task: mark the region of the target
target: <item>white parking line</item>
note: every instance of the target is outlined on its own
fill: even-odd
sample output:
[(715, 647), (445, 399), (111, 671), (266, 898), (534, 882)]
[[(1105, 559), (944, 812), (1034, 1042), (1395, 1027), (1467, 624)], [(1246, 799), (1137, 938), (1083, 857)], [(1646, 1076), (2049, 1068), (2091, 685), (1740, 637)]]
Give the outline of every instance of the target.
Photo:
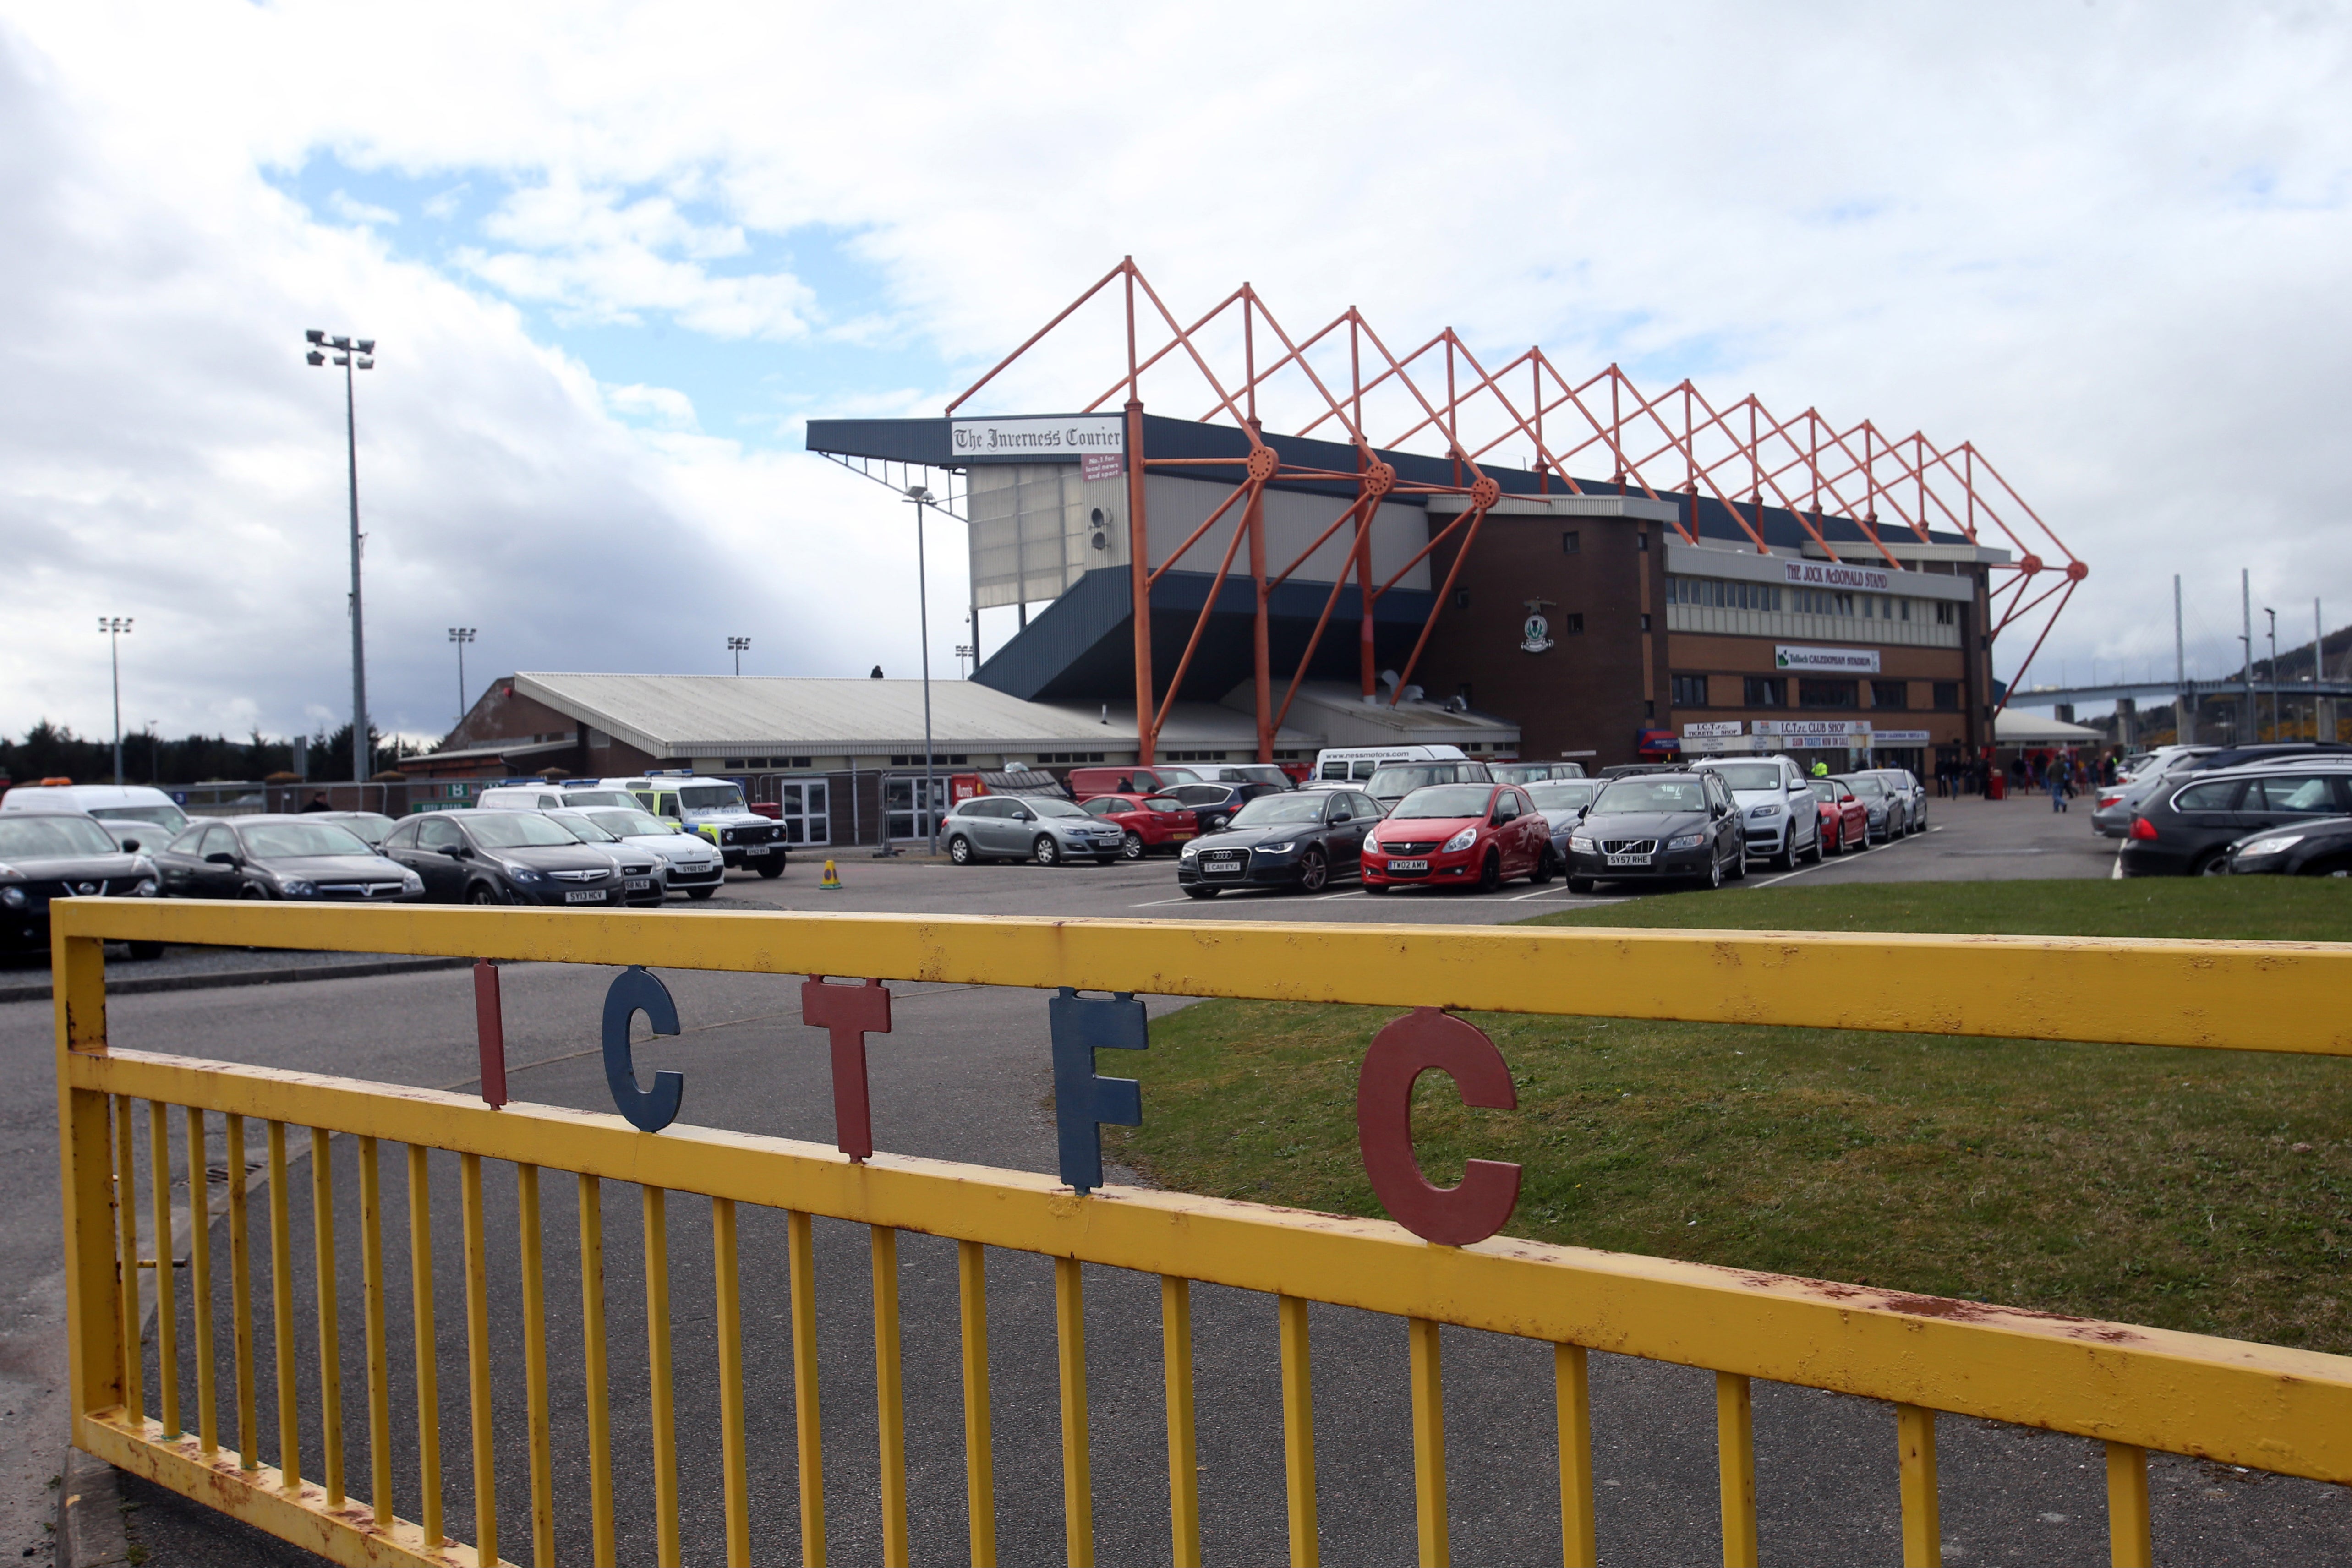
[(1518, 902), (1550, 895), (1566, 895), (1569, 891), (1564, 884), (1558, 886), (1544, 886), (1527, 893), (1512, 895), (1508, 901)]
[(1184, 904), (1192, 901), (1189, 894), (1174, 898), (1129, 905), (1131, 908), (1146, 908)]
[[(1754, 887), (1759, 890), (1773, 886), (1797, 876), (1819, 870), (1826, 866), (1857, 863), (1849, 853), (1834, 862), (1824, 858), (1791, 872), (1754, 883)], [(1881, 852), (1903, 847), (1914, 841), (1913, 836), (1906, 836), (1904, 840), (1883, 842), (1876, 848)], [(1925, 831), (1929, 833), (1942, 831), (1941, 825), (1931, 824)]]

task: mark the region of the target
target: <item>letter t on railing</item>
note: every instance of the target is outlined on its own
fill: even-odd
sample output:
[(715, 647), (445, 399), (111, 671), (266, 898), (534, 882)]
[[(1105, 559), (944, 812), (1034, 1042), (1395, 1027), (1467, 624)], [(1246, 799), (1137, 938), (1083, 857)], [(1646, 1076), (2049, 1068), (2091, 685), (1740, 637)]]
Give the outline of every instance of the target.
[(499, 979), (497, 966), (488, 959), (478, 959), (473, 967), (480, 1072), (480, 1092), (485, 1101), (496, 1109), (508, 1103)]
[(829, 1030), (837, 1148), (856, 1162), (871, 1157), (873, 1147), (865, 1035), (891, 1031), (890, 992), (879, 980), (869, 980), (862, 986), (829, 987), (822, 976), (811, 976), (801, 989), (803, 1023)]
[(1102, 1186), (1099, 1124), (1141, 1125), (1139, 1082), (1134, 1080), (1101, 1078), (1095, 1072), (1094, 1051), (1103, 1049), (1142, 1051), (1149, 1047), (1146, 1008), (1129, 993), (1118, 993), (1108, 998), (1082, 997), (1066, 986), (1049, 999), (1060, 1173), (1063, 1181), (1083, 1195)]

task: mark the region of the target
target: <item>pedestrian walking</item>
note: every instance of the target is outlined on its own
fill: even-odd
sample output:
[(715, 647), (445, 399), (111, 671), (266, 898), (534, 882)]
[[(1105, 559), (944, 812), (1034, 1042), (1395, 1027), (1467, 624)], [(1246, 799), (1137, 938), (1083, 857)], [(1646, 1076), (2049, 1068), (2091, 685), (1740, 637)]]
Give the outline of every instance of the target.
[(2072, 792), (2063, 768), (2053, 767), (2046, 772), (2046, 784), (2053, 812), (2065, 812), (2068, 809), (2065, 797)]

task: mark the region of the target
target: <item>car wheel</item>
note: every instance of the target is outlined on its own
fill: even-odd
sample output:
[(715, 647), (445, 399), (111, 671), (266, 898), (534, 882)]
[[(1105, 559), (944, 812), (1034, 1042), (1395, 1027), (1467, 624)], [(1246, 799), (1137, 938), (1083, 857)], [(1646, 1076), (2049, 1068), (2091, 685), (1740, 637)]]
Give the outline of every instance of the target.
[(760, 875), (763, 878), (772, 879), (781, 876), (786, 868), (786, 862), (782, 856), (771, 860), (763, 861), (757, 868)]
[(1039, 834), (1033, 843), (1033, 854), (1037, 863), (1043, 867), (1053, 867), (1059, 863), (1060, 852), (1056, 842), (1049, 834)]
[(468, 890), (467, 902), (472, 904), (484, 905), (495, 904), (504, 902), (488, 883), (477, 883)]
[(1310, 894), (1319, 894), (1328, 884), (1329, 872), (1328, 858), (1320, 849), (1310, 849), (1301, 861), (1299, 885), (1301, 891)]
[(715, 894), (717, 888), (713, 886), (693, 887), (686, 890), (689, 898), (696, 901), (708, 900)]
[[(1770, 861), (1770, 869), (1781, 873), (1792, 872), (1797, 866), (1797, 853), (1793, 840), (1793, 827), (1785, 831), (1781, 849)], [(1744, 853), (1740, 873), (1744, 874)]]
[(1567, 889), (1573, 894), (1585, 895), (1594, 892), (1595, 883), (1593, 879), (1571, 874), (1567, 879)]
[(1125, 833), (1122, 840), (1120, 853), (1123, 859), (1132, 862), (1139, 862), (1146, 858), (1148, 852), (1147, 847), (1139, 835), (1130, 831)]
[(1548, 845), (1538, 855), (1535, 869), (1528, 874), (1530, 885), (1542, 885), (1549, 883), (1556, 873), (1558, 868), (1554, 852)]
[(1808, 856), (1811, 862), (1818, 866), (1825, 858), (1826, 852), (1821, 833), (1817, 826), (1815, 839)]
[(1202, 900), (1213, 899), (1217, 896), (1221, 890), (1215, 887), (1199, 886), (1187, 886), (1183, 891), (1192, 898)]
[(164, 944), (161, 942), (134, 941), (128, 944), (128, 957), (135, 961), (150, 961), (158, 959), (163, 955)]
[(1482, 864), (1481, 871), (1476, 885), (1478, 891), (1482, 893), (1492, 893), (1499, 889), (1503, 881), (1500, 858), (1497, 852), (1490, 848)]
[(1843, 856), (1844, 850), (1841, 826), (1826, 833), (1819, 848), (1822, 856), (1834, 855)]
[(1710, 855), (1706, 877), (1708, 886), (1712, 889), (1719, 889), (1723, 884), (1726, 875), (1724, 866), (1720, 858)]
[(2230, 874), (2226, 849), (2211, 853), (2197, 863), (2191, 874), (2206, 876), (2224, 876)]
[(950, 862), (961, 867), (975, 863), (977, 858), (967, 837), (958, 835), (950, 839), (948, 848), (948, 853)]
[(1727, 880), (1737, 881), (1744, 880), (1746, 874), (1747, 858), (1744, 852), (1734, 856), (1726, 873)]

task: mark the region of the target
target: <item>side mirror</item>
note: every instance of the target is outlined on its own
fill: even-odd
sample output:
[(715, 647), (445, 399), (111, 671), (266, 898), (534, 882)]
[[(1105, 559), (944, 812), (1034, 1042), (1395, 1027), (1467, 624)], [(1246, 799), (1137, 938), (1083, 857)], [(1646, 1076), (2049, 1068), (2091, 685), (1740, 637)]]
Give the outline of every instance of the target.
[(470, 852), (465, 845), (445, 845), (440, 852), (454, 861), (467, 858)]
[(226, 865), (235, 865), (236, 862), (236, 856), (228, 852), (214, 852), (204, 856), (206, 862)]
[(139, 839), (127, 837), (121, 841), (121, 850), (125, 852), (138, 852), (142, 846)]
[(1334, 811), (1328, 819), (1331, 823), (1336, 824), (1350, 821), (1352, 818), (1350, 813), (1342, 810)]

